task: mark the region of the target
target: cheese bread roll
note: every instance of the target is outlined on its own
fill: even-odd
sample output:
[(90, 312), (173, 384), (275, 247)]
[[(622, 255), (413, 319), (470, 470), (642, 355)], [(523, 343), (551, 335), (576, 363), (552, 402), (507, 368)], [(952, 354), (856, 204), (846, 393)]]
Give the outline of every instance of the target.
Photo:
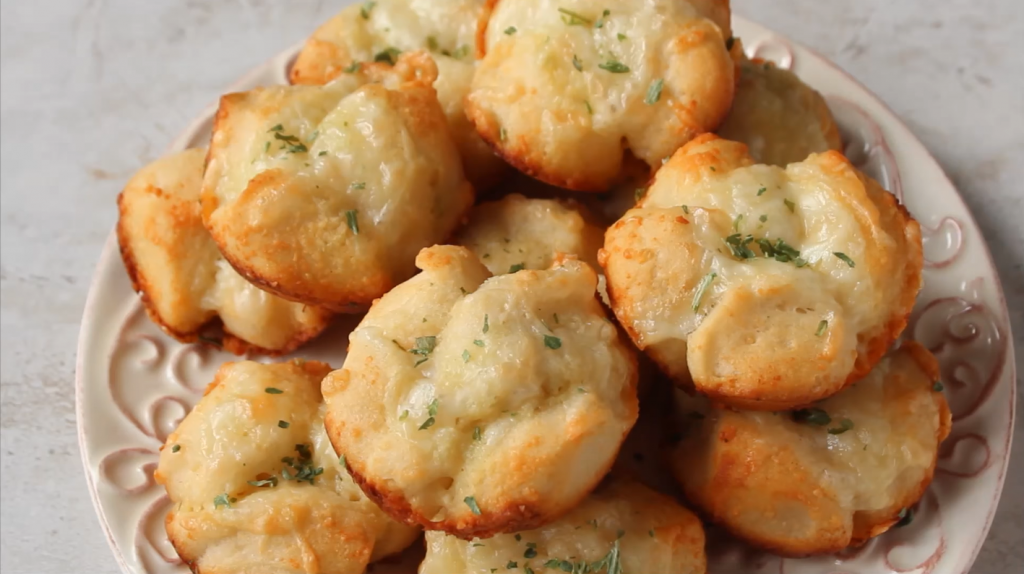
[(734, 66), (721, 28), (703, 15), (699, 8), (729, 6), (723, 2), (698, 2), (696, 6), (684, 0), (627, 0), (611, 3), (594, 0), (498, 0), (488, 20), (482, 20), (478, 47), (483, 52), (466, 103), (466, 112), (481, 136), (518, 169), (548, 183), (580, 191), (605, 191), (621, 172), (625, 150), (653, 167), (694, 136), (713, 129), (724, 119), (733, 99)]
[(716, 131), (722, 138), (745, 143), (755, 162), (781, 166), (805, 160), (811, 153), (820, 153), (830, 150), (842, 151), (842, 144), (837, 126), (823, 97), (811, 87), (803, 83), (793, 72), (780, 68), (769, 62), (744, 60), (741, 65), (733, 106), (722, 125)]
[(708, 408), (708, 401), (677, 390), (679, 419), (683, 438), (672, 450), (671, 465), (688, 498), (711, 519), (746, 541), (779, 554), (795, 556), (836, 552), (851, 545), (859, 545), (894, 526), (907, 509), (920, 499), (932, 478), (939, 447), (950, 431), (951, 415), (938, 381), (938, 362), (920, 344), (909, 342), (883, 359), (865, 378), (834, 396), (806, 409), (777, 413)]
[(414, 257), (421, 248), (443, 241), (452, 233), (473, 200), (473, 189), (463, 174), (461, 163), (432, 86), (437, 67), (425, 53), (403, 55), (394, 68), (382, 64), (366, 66), (360, 72), (342, 75), (326, 86), (277, 86), (224, 96), (216, 117), (202, 194), (204, 223), (227, 259), (249, 280), (290, 300), (348, 312), (361, 309), (415, 272)]
[(593, 266), (597, 266), (597, 253), (603, 242), (603, 229), (595, 224), (588, 210), (575, 201), (567, 199), (529, 199), (515, 192), (499, 200), (480, 204), (471, 209), (467, 224), (459, 233), (455, 242), (470, 249), (495, 276), (523, 269), (549, 269), (559, 255), (573, 255)]
[(331, 369), (325, 363), (298, 361), (268, 365), (252, 362), (225, 363), (198, 404), (169, 436), (161, 452), (155, 480), (165, 486), (173, 506), (166, 519), (167, 535), (183, 561), (197, 574), (362, 574), (368, 563), (400, 551), (414, 541), (418, 531), (391, 520), (360, 491), (334, 453), (324, 431), (320, 382)]
[(427, 553), (418, 574), (442, 574), (488, 572), (492, 570), (549, 574), (572, 572), (667, 574), (703, 574), (706, 570), (703, 527), (697, 517), (674, 500), (631, 480), (618, 480), (602, 486), (566, 515), (544, 527), (515, 534), (501, 534), (488, 539), (467, 541), (439, 532), (427, 532)]
[(328, 405), (326, 425), (335, 450), (347, 458), (351, 472), (367, 494), (395, 519), (468, 539), (538, 527), (559, 517), (583, 499), (610, 469), (620, 445), (637, 418), (637, 361), (595, 298), (596, 273), (584, 263), (569, 258), (547, 271), (529, 270), (493, 277), (468, 249), (454, 246), (437, 246), (423, 250), (416, 260), (422, 272), (379, 299), (352, 334), (344, 367), (325, 378), (322, 389)]
[(891, 194), (857, 170), (837, 151), (815, 155), (784, 168), (754, 164), (744, 145), (707, 134), (681, 148), (659, 172), (641, 202), (608, 230), (601, 255), (614, 311), (639, 348), (643, 349), (674, 379), (733, 407), (774, 411), (801, 406), (826, 397), (866, 374), (902, 331), (921, 285), (922, 249), (919, 226)]
[(117, 232), (122, 258), (135, 290), (139, 292), (148, 315), (167, 333), (182, 342), (195, 342), (205, 327), (219, 319), (224, 330), (223, 347), (237, 354), (252, 352), (275, 355), (289, 352), (320, 333), (329, 323), (330, 313), (325, 310), (288, 301), (259, 289), (240, 276), (226, 261), (203, 225), (199, 201), (206, 149), (189, 149), (157, 160), (139, 171), (128, 183), (118, 198), (119, 216)]
[(359, 67), (362, 62), (391, 61), (401, 52), (428, 49), (438, 68), (438, 75), (434, 85), (461, 155), (468, 178), (480, 190), (494, 184), (507, 167), (480, 138), (466, 117), (463, 101), (468, 92), (475, 67), (475, 37), (477, 22), (483, 11), (485, 0), (378, 0), (350, 5), (314, 32), (303, 48), (290, 72), (290, 78), (293, 84), (324, 84), (340, 75)]

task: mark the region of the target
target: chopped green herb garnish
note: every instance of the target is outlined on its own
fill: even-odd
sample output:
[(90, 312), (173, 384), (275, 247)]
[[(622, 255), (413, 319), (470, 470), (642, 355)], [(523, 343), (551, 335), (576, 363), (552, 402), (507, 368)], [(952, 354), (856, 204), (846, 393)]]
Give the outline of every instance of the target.
[(472, 436), (474, 441), (479, 441), (481, 438), (481, 430), (479, 426), (474, 427), (473, 435)]
[(428, 405), (428, 414), (432, 417), (437, 415), (438, 409), (438, 399), (434, 398)]
[(621, 33), (617, 33), (617, 38), (619, 41), (623, 41), (627, 39), (627, 37), (625, 34)]
[(818, 325), (815, 335), (816, 337), (820, 337), (828, 328), (828, 320), (821, 320)]
[(403, 410), (403, 411), (399, 417), (398, 421), (403, 421), (407, 419), (409, 414), (409, 410), (405, 409), (407, 410)]
[(481, 515), (480, 509), (474, 497), (469, 496), (464, 498), (464, 501), (473, 513), (478, 516)]
[(748, 246), (755, 239), (750, 235), (743, 237), (738, 232), (729, 236), (724, 239), (736, 259), (744, 260), (756, 257), (756, 255)]
[(450, 56), (456, 59), (461, 59), (468, 55), (470, 51), (469, 45), (462, 45), (453, 52)]
[(557, 337), (545, 334), (544, 337), (544, 343), (547, 348), (551, 349), (556, 350), (560, 348), (562, 344), (561, 339)]
[(792, 201), (788, 199), (784, 199), (784, 203), (787, 208), (791, 213), (795, 213), (795, 203)]
[(682, 205), (681, 207), (683, 211), (685, 214), (689, 214), (690, 212), (690, 211), (687, 205)]
[(592, 24), (593, 21), (577, 13), (567, 9), (562, 8), (558, 8), (558, 12), (562, 14), (561, 18), (564, 23), (568, 25), (575, 25)]
[(354, 182), (350, 184), (349, 189), (352, 190), (361, 190), (365, 189), (366, 185), (365, 182)]
[(289, 428), (290, 424), (288, 421), (280, 420), (278, 422), (278, 427), (285, 429)]
[(738, 214), (740, 215), (737, 215), (733, 222), (733, 225), (734, 231), (739, 232), (739, 229), (744, 216), (743, 214)]
[(831, 421), (831, 417), (823, 409), (813, 407), (809, 408), (799, 409), (792, 412), (793, 421), (812, 424), (820, 426), (828, 425)]
[(609, 60), (609, 61), (599, 64), (598, 63), (598, 67), (612, 73), (627, 73), (631, 70), (627, 65), (615, 60)]
[(415, 347), (409, 350), (410, 353), (423, 357), (416, 362), (414, 366), (417, 366), (423, 362), (425, 362), (436, 346), (436, 336), (425, 336), (415, 338)]
[(486, 334), (489, 330), (489, 315), (485, 314), (484, 324), (483, 325), (482, 332)]
[(464, 349), (462, 356), (464, 362), (468, 362), (471, 357), (470, 353), (466, 350)]
[(430, 417), (424, 421), (417, 430), (424, 430), (428, 429), (435, 424), (435, 419), (434, 417)]
[(230, 508), (232, 503), (238, 500), (232, 497), (230, 499), (226, 493), (225, 493), (219, 495), (214, 498), (215, 509), (224, 506)]
[(767, 188), (765, 187), (761, 187), (757, 192), (757, 196), (759, 196), (763, 194), (767, 191)]
[(426, 40), (427, 40), (427, 45), (429, 50), (435, 52), (438, 50), (439, 46), (437, 39), (433, 36), (428, 36)]
[(171, 451), (172, 453), (176, 453), (180, 451), (181, 448), (180, 445), (176, 444), (171, 447)]
[(375, 62), (386, 62), (393, 66), (396, 64), (398, 58), (401, 53), (401, 51), (393, 47), (389, 47), (373, 56)]
[(514, 539), (518, 542), (522, 540), (522, 538), (521, 534), (517, 533), (514, 535)]
[(279, 123), (274, 126), (267, 131), (269, 132), (280, 132), (284, 130), (283, 125)]
[(319, 158), (320, 157), (327, 155), (328, 152), (325, 150), (322, 151), (321, 151), (317, 154)]
[(577, 71), (582, 71), (583, 67), (582, 65), (582, 61), (574, 54), (573, 56), (572, 63), (574, 67)]
[(537, 556), (537, 552), (535, 548), (531, 547), (524, 552), (524, 558), (531, 559), (536, 557)]
[[(936, 392), (941, 392), (944, 390), (944, 386), (942, 382), (940, 381), (936, 381), (933, 385), (932, 389)], [(171, 450), (173, 451), (171, 452), (177, 452), (175, 451)]]
[(511, 266), (510, 267), (508, 273), (515, 273), (521, 270), (525, 269), (525, 263), (519, 263)]
[(840, 422), (840, 426), (835, 428), (829, 428), (827, 432), (830, 434), (835, 435), (841, 434), (845, 432), (854, 428), (854, 424), (853, 421), (847, 418), (843, 418)]
[(360, 9), (360, 14), (363, 19), (369, 19), (370, 13), (377, 3), (375, 0), (369, 0), (364, 2)]
[(606, 9), (603, 12), (601, 17), (595, 22), (594, 27), (599, 29), (603, 27), (605, 23), (605, 19), (610, 15), (610, 10)]
[(511, 35), (516, 33), (518, 29), (514, 26), (510, 26), (503, 31), (507, 35)]
[(477, 339), (473, 341), (473, 344), (479, 347), (484, 347), (485, 345), (484, 341), (482, 340)]
[(358, 235), (359, 233), (359, 227), (357, 217), (357, 210), (346, 210), (346, 219), (348, 228), (355, 234)]
[(913, 520), (913, 513), (912, 509), (908, 508), (904, 508), (899, 511), (898, 517), (898, 521), (895, 526), (898, 527), (904, 527), (910, 524)]
[(354, 61), (342, 70), (345, 73), (354, 73), (360, 70), (361, 65), (359, 61)]
[(474, 543), (470, 546), (475, 547), (484, 547), (485, 545), (481, 543)]
[(854, 268), (856, 263), (849, 257), (845, 254), (841, 252), (833, 252), (834, 257), (835, 256), (847, 264), (849, 267)]
[(593, 110), (588, 100), (584, 100), (584, 104), (588, 113), (592, 115), (593, 114)]
[(759, 217), (759, 221), (763, 223), (767, 221), (768, 217), (766, 214), (763, 214)]
[(260, 488), (269, 487), (276, 487), (278, 484), (278, 479), (274, 476), (269, 477), (269, 478), (261, 480), (247, 481), (249, 485)]
[(272, 387), (268, 387), (264, 389), (267, 394), (283, 394), (284, 391), (280, 389)]
[(556, 324), (560, 324), (560, 321), (557, 313), (553, 313), (553, 318)]
[(506, 565), (506, 569), (516, 569), (518, 566), (517, 562), (513, 561), (510, 560)]
[(712, 282), (717, 276), (716, 272), (711, 272), (703, 277), (700, 282), (695, 293), (691, 307), (694, 312), (698, 310), (702, 299), (706, 291), (710, 286)]
[(650, 105), (657, 103), (660, 99), (663, 88), (664, 81), (660, 78), (652, 82), (647, 91), (645, 100), (645, 104)]
[(314, 130), (307, 139), (307, 142), (311, 144), (316, 140), (319, 134), (319, 130)]

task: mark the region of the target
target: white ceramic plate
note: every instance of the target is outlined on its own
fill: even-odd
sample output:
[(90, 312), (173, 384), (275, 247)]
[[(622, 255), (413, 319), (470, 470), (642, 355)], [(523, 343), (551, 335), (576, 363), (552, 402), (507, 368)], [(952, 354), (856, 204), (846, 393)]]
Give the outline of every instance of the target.
[[(1014, 363), (1008, 315), (996, 272), (975, 221), (937, 163), (891, 111), (852, 78), (820, 56), (738, 16), (733, 28), (751, 53), (790, 69), (826, 96), (841, 128), (851, 160), (901, 198), (922, 226), (925, 249), (924, 287), (906, 335), (922, 342), (938, 356), (955, 423), (941, 453), (935, 479), (917, 509), (915, 520), (907, 527), (895, 529), (850, 554), (801, 560), (783, 559), (750, 550), (711, 532), (709, 547), (709, 574), (757, 573), (874, 574), (887, 573), (966, 574), (984, 540), (998, 502), (1008, 460), (1014, 412)], [(220, 363), (234, 357), (193, 345), (183, 345), (166, 336), (148, 320), (122, 266), (113, 232), (104, 247), (87, 301), (79, 343), (76, 384), (79, 437), (86, 474), (96, 509), (121, 569), (130, 574), (184, 574), (188, 570), (178, 560), (163, 531), (163, 521), (169, 502), (162, 488), (153, 482), (160, 444), (198, 398)], [(341, 323), (297, 355), (341, 365), (352, 318)], [(298, 48), (280, 55), (230, 87), (232, 91), (286, 82), (287, 70)], [(207, 144), (214, 108), (210, 108), (171, 146), (169, 152)], [(379, 573), (414, 573), (417, 557), (410, 555), (373, 569)]]

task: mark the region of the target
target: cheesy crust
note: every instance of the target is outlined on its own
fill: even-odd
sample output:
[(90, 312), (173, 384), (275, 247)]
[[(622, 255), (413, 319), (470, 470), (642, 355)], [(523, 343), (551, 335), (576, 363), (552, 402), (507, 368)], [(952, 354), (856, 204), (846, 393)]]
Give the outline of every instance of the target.
[[(594, 0), (497, 0), (488, 18), (482, 19), (477, 46), (482, 55), (466, 103), (466, 112), (478, 132), (499, 154), (523, 172), (551, 184), (579, 191), (606, 191), (622, 170), (625, 149), (652, 167), (696, 135), (714, 129), (724, 118), (733, 100), (735, 63), (726, 48), (723, 30), (697, 8), (729, 9), (727, 3), (672, 0), (625, 0), (611, 4)], [(709, 15), (722, 19), (713, 9)]]
[(390, 59), (389, 50), (406, 51), (429, 50), (438, 67), (438, 75), (434, 85), (461, 155), (467, 176), (479, 192), (496, 183), (508, 167), (480, 138), (466, 116), (463, 101), (468, 92), (475, 67), (475, 38), (477, 22), (483, 11), (485, 0), (379, 0), (350, 5), (315, 31), (305, 44), (290, 72), (290, 81), (295, 84), (325, 84), (342, 74), (354, 64)]
[(415, 254), (422, 248), (446, 240), (473, 201), (473, 189), (463, 174), (461, 163), (432, 85), (437, 69), (426, 53), (404, 54), (393, 68), (384, 64), (364, 66), (361, 71), (342, 75), (326, 86), (276, 86), (223, 96), (215, 123), (202, 191), (203, 221), (224, 255), (245, 278), (267, 290), (294, 301), (349, 312), (358, 311), (413, 274)]
[(368, 563), (400, 551), (412, 543), (419, 531), (391, 520), (362, 493), (332, 450), (323, 427), (323, 403), (318, 386), (331, 367), (319, 362), (297, 360), (267, 365), (248, 361), (224, 364), (198, 404), (166, 439), (154, 478), (165, 487), (174, 506), (165, 520), (168, 537), (182, 559), (197, 574), (362, 574)]
[(677, 414), (683, 438), (673, 449), (671, 463), (674, 474), (688, 497), (708, 518), (754, 545), (788, 556), (833, 553), (883, 533), (899, 521), (902, 511), (918, 501), (931, 481), (940, 445), (949, 433), (952, 418), (943, 394), (935, 384), (939, 377), (937, 360), (916, 342), (907, 342), (880, 362), (865, 378), (834, 396), (801, 411), (776, 413), (712, 408), (707, 401), (677, 390)]
[(537, 574), (551, 574), (582, 570), (584, 564), (592, 566), (589, 572), (613, 572), (656, 574), (704, 574), (706, 570), (705, 538), (700, 519), (670, 497), (658, 493), (630, 479), (612, 479), (586, 498), (581, 504), (559, 519), (538, 529), (512, 534), (500, 534), (488, 539), (467, 541), (435, 531), (426, 534), (427, 554), (419, 569), (418, 574), (443, 574), (500, 571), (531, 571)]
[(679, 383), (737, 408), (775, 410), (799, 407), (831, 395), (868, 373), (902, 331), (921, 285), (922, 249), (919, 226), (889, 192), (851, 166), (837, 151), (818, 154), (784, 168), (753, 164), (744, 145), (707, 134), (681, 148), (660, 171), (640, 203), (609, 229), (599, 258), (605, 269), (613, 310), (633, 341)]
[(395, 519), (468, 539), (538, 527), (567, 512), (589, 493), (609, 469), (621, 443), (637, 417), (637, 368), (633, 351), (622, 340), (595, 297), (597, 276), (588, 265), (568, 258), (549, 270), (524, 270), (494, 278), (468, 249), (454, 246), (437, 246), (423, 250), (416, 260), (422, 272), (379, 299), (352, 334), (344, 367), (325, 378), (322, 389), (328, 406), (326, 426), (336, 451), (346, 456), (352, 473), (365, 492)]
[(242, 278), (224, 259), (203, 224), (199, 204), (205, 149), (195, 148), (159, 159), (142, 169), (129, 180), (118, 199), (119, 216), (117, 232), (122, 258), (134, 288), (140, 295), (149, 317), (167, 333), (182, 342), (195, 342), (205, 327), (219, 319), (225, 334), (222, 344), (225, 349), (237, 354), (252, 352), (273, 355), (288, 353), (319, 334), (329, 324), (331, 312), (288, 301), (259, 289)]

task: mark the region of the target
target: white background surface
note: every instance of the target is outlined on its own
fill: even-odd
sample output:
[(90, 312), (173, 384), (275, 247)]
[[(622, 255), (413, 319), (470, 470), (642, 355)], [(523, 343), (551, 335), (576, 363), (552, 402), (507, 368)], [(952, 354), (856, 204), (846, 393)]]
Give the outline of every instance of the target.
[[(4, 574), (117, 574), (117, 568), (91, 506), (78, 453), (74, 409), (74, 361), (78, 327), (93, 267), (116, 216), (115, 199), (121, 185), (138, 168), (157, 157), (179, 131), (238, 76), (304, 37), (347, 2), (337, 0), (0, 0), (0, 222), (0, 571)], [(827, 55), (887, 102), (935, 155), (963, 194), (985, 234), (997, 262), (1012, 315), (1017, 357), (1024, 357), (1024, 0), (733, 0), (733, 9)], [(991, 533), (973, 571), (979, 574), (1020, 572), (1024, 566), (1024, 427), (1018, 424), (1006, 490)]]

